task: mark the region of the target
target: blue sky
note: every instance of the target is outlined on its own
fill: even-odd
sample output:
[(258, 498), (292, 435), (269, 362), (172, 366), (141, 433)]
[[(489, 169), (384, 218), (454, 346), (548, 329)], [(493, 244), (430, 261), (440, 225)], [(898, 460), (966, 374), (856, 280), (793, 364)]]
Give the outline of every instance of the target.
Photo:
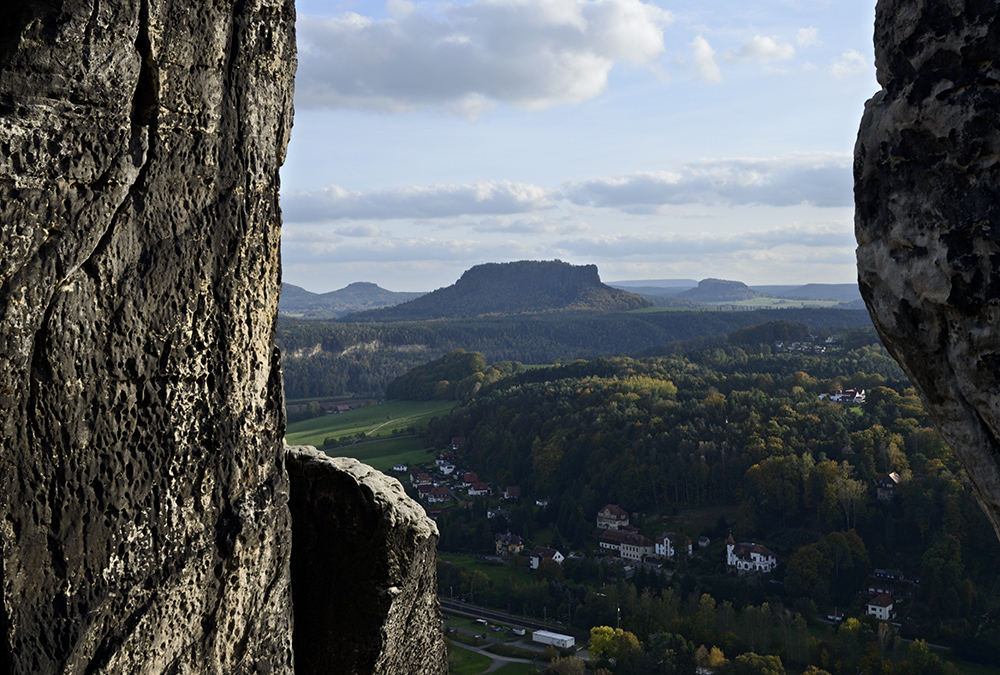
[(468, 267), (485, 262), (556, 258), (576, 264), (597, 264), (603, 280), (720, 277), (754, 284), (843, 283), (855, 281), (851, 155), (865, 100), (877, 91), (871, 41), (875, 2), (808, 0), (670, 2), (666, 0), (454, 0), (450, 2), (297, 1), (299, 56), (292, 138), (282, 176), (284, 280), (319, 293), (356, 281), (370, 281), (389, 289), (427, 291), (453, 283)]

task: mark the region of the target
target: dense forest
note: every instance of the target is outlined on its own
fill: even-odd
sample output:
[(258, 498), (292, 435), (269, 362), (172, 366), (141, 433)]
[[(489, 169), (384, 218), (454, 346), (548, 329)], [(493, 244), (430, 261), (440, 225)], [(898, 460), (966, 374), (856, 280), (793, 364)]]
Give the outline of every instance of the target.
[[(771, 653), (803, 669), (808, 663), (831, 672), (902, 673), (946, 672), (944, 664), (923, 645), (900, 647), (899, 636), (950, 643), (964, 657), (1000, 666), (996, 564), (1000, 548), (972, 493), (967, 477), (930, 422), (914, 390), (870, 329), (840, 333), (821, 351), (780, 351), (770, 338), (802, 330), (777, 324), (731, 334), (725, 341), (679, 345), (653, 358), (601, 358), (521, 371), (482, 385), (468, 403), (431, 425), (429, 442), (440, 446), (457, 435), (467, 439), (458, 459), (497, 486), (519, 485), (523, 499), (506, 518), (487, 520), (484, 506), (447, 511), (439, 517), (442, 550), (491, 552), (494, 533), (508, 528), (531, 542), (541, 533), (566, 550), (594, 551), (594, 515), (608, 502), (638, 515), (647, 537), (663, 529), (661, 518), (719, 506), (730, 516), (687, 535), (719, 541), (731, 530), (739, 540), (765, 541), (781, 560), (772, 584), (756, 584), (727, 575), (722, 557), (697, 557), (679, 564), (670, 580), (641, 568), (627, 584), (621, 572), (588, 553), (544, 574), (535, 587), (499, 587), (483, 579), (473, 580), (443, 566), (440, 572), (452, 587), (473, 588), (478, 601), (529, 613), (544, 607), (580, 627), (610, 624), (617, 603), (624, 627), (636, 634), (643, 655), (665, 635), (683, 642), (693, 665), (697, 644), (733, 656), (744, 652)], [(845, 621), (831, 645), (808, 635), (805, 619), (838, 608), (857, 607), (873, 568), (900, 570), (906, 575), (904, 617), (899, 629), (867, 618)], [(864, 405), (841, 405), (819, 395), (848, 387), (868, 390)], [(876, 497), (876, 478), (891, 471), (901, 478), (890, 500)], [(544, 496), (547, 508), (533, 505)]]
[(332, 321), (308, 321), (279, 318), (276, 338), (282, 353), (286, 397), (292, 400), (321, 397), (381, 397), (389, 383), (410, 369), (458, 349), (481, 352), (489, 362), (516, 361), (528, 364), (551, 363), (579, 358), (641, 353), (647, 350), (661, 350), (671, 342), (722, 337), (736, 330), (769, 322), (794, 322), (812, 330), (837, 331), (871, 325), (866, 311), (823, 309), (785, 309), (748, 311), (671, 311), (604, 314), (585, 312), (427, 321), (372, 323), (348, 323)]

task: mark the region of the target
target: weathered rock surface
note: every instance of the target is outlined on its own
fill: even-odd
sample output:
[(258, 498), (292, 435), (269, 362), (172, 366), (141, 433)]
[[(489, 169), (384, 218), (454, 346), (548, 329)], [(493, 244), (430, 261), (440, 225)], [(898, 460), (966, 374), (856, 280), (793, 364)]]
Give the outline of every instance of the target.
[(437, 594), (435, 558), (439, 531), (421, 507), (405, 495), (400, 483), (350, 458), (332, 458), (308, 446), (288, 447), (287, 464), (291, 485), (291, 509), (293, 521), (292, 581), (295, 592), (295, 662), (297, 675), (333, 675), (339, 673), (375, 673), (380, 675), (441, 674), (448, 672)]
[(972, 0), (879, 0), (876, 11), (875, 37), (876, 65), (882, 90), (867, 103), (855, 151), (856, 234), (860, 289), (882, 338), (919, 389), (927, 407), (968, 472), (982, 505), (1000, 537), (1000, 15), (995, 2)]
[(290, 129), (295, 50), (293, 0), (219, 0), (209, 3), (172, 0), (40, 0), (8, 3), (0, 27), (0, 469), (2, 588), (0, 614), (0, 673), (292, 673), (289, 563), (291, 540), (283, 446), (281, 383), (272, 341), (279, 289), (278, 172)]

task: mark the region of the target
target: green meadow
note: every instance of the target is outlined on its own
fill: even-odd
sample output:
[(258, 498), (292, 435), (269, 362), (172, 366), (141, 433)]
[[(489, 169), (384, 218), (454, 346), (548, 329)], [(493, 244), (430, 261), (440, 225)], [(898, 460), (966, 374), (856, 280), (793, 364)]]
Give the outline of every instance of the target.
[(409, 434), (412, 427), (419, 434), (426, 426), (427, 421), (433, 417), (447, 415), (456, 405), (456, 401), (410, 401), (393, 400), (382, 403), (370, 405), (346, 412), (326, 415), (289, 424), (286, 430), (286, 441), (292, 445), (306, 444), (321, 447), (328, 438), (342, 439), (363, 436), (363, 440), (374, 440), (382, 438), (391, 438), (395, 434)]
[(396, 464), (412, 464), (427, 461), (427, 453), (422, 440), (411, 434), (422, 432), (430, 418), (448, 414), (455, 405), (455, 401), (404, 401), (394, 400), (359, 408), (348, 412), (327, 415), (287, 425), (285, 440), (291, 445), (311, 445), (322, 449), (327, 439), (350, 440), (354, 442), (329, 446), (325, 451), (332, 456), (353, 457), (381, 471), (386, 471)]

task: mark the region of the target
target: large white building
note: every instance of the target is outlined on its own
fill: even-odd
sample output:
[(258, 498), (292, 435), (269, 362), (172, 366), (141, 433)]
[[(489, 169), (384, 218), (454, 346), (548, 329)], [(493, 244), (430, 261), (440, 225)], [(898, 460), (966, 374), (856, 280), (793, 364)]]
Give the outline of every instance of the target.
[(765, 546), (751, 542), (744, 542), (737, 544), (730, 533), (726, 541), (727, 545), (727, 566), (735, 570), (739, 573), (770, 573), (777, 566), (777, 557)]

